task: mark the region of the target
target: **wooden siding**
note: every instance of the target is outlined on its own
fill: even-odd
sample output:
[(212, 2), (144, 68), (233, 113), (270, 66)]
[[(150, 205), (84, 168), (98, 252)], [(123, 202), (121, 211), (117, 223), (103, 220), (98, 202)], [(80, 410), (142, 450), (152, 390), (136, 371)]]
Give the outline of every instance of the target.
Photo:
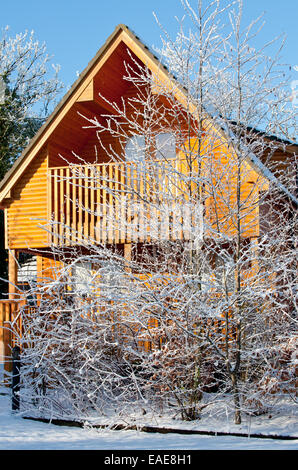
[(42, 256), (38, 256), (38, 272), (37, 274), (38, 282), (50, 282), (53, 280), (57, 279), (57, 276), (59, 272), (59, 269), (63, 267), (62, 263), (58, 260)]
[[(202, 147), (202, 173), (204, 180), (205, 219), (209, 228), (205, 235), (211, 237), (220, 236), (225, 234), (225, 236), (234, 237), (240, 232), (241, 237), (255, 237), (259, 235), (259, 193), (268, 187), (268, 183), (266, 179), (260, 175), (245, 161), (239, 162), (236, 155), (233, 152), (224, 142), (214, 139), (211, 143), (206, 139)], [(237, 194), (239, 190), (239, 201)]]
[(6, 210), (6, 218), (7, 222), (6, 231), (7, 246), (11, 249), (44, 247), (47, 243), (47, 232), (38, 226), (44, 224), (47, 219), (47, 153), (44, 148), (36, 157), (16, 184), (13, 189), (13, 196), (12, 201), (8, 206)]

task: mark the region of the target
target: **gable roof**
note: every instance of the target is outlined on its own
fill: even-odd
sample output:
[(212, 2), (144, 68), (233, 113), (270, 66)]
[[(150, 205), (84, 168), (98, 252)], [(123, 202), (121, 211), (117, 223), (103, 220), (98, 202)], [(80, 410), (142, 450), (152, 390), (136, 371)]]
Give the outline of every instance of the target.
[[(154, 72), (161, 75), (161, 80), (166, 79), (175, 87), (175, 94), (179, 96), (179, 100), (183, 102), (186, 96), (186, 90), (167, 69), (160, 60), (140, 39), (129, 27), (123, 24), (119, 24), (108, 38), (71, 87), (61, 100), (43, 125), (29, 143), (12, 167), (6, 174), (0, 183), (0, 209), (2, 201), (7, 197), (10, 198), (10, 191), (37, 153), (43, 146), (53, 131), (71, 107), (85, 90), (87, 86), (120, 42), (122, 41)], [(267, 180), (270, 175), (270, 171), (257, 161), (255, 156), (248, 159)], [(205, 116), (213, 125), (220, 134), (227, 136), (226, 132), (221, 126), (217, 126), (211, 116), (206, 111)], [(298, 148), (298, 144), (286, 141), (282, 141), (285, 144), (292, 147)], [(297, 198), (290, 194), (292, 200), (297, 204)], [(270, 139), (281, 140), (269, 135)], [(272, 175), (271, 180), (275, 182), (276, 178)], [(284, 191), (289, 197), (289, 191)]]
[[(169, 73), (167, 69), (140, 39), (125, 25), (119, 24), (93, 58), (82, 72), (45, 122), (35, 135), (7, 173), (0, 183), (0, 204), (36, 154), (42, 147), (51, 133), (55, 128), (71, 106), (82, 93), (88, 83), (95, 75), (105, 61), (121, 41), (131, 48), (135, 54), (150, 64), (155, 71), (160, 71), (173, 81), (173, 77)], [(179, 83), (175, 86), (179, 89)]]

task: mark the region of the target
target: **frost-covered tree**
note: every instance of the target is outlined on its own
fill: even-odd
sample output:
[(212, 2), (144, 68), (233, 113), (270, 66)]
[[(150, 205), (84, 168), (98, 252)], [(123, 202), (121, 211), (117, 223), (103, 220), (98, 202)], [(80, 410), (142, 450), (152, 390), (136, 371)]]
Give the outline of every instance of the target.
[[(297, 229), (296, 212), (297, 208), (296, 187), (297, 157), (293, 154), (288, 156), (287, 168), (282, 169), (276, 156), (282, 145), (278, 140), (269, 138), (272, 132), (285, 139), (292, 139), (297, 127), (297, 113), (289, 104), (288, 94), (290, 78), (278, 63), (279, 50), (275, 57), (266, 55), (266, 51), (272, 46), (271, 42), (258, 50), (253, 47), (253, 41), (258, 31), (258, 22), (253, 22), (247, 27), (242, 27), (242, 2), (236, 2), (228, 10), (228, 30), (226, 36), (215, 33), (214, 12), (220, 9), (220, 1), (207, 4), (198, 1), (198, 10), (194, 9), (188, 1), (182, 1), (184, 8), (194, 27), (192, 32), (186, 34), (183, 25), (175, 42), (166, 37), (163, 52), (170, 69), (175, 71), (184, 86), (189, 90), (190, 102), (195, 103), (199, 116), (209, 114), (216, 129), (202, 125), (206, 145), (192, 159), (196, 159), (205, 166), (205, 177), (201, 174), (200, 187), (204, 186), (206, 209), (211, 217), (204, 219), (204, 232), (212, 242), (207, 251), (212, 266), (208, 276), (209, 282), (214, 276), (215, 290), (221, 294), (213, 306), (213, 315), (217, 312), (224, 316), (225, 348), (217, 351), (217, 356), (223, 360), (225, 374), (229, 377), (234, 395), (236, 424), (241, 422), (240, 410), (247, 397), (251, 398), (253, 385), (259, 381), (258, 371), (267, 376), (268, 356), (279, 349), (275, 342), (276, 337), (284, 334), (293, 338), (295, 323), (296, 307), (286, 313), (276, 297), (285, 299), (285, 292), (293, 287)], [(267, 336), (268, 341), (265, 346), (263, 333), (266, 329), (267, 316), (284, 318), (278, 325), (279, 335), (274, 328)], [(264, 202), (268, 200), (270, 194), (272, 219), (268, 221), (268, 213), (259, 214)], [(208, 48), (212, 35), (209, 28), (210, 22), (219, 48)], [(217, 129), (223, 129), (227, 144), (223, 144)], [(279, 276), (287, 276), (287, 282), (278, 282)], [(209, 41), (201, 41), (204, 32)], [(262, 232), (266, 220), (268, 229)], [(258, 350), (258, 361), (253, 355)], [(209, 14), (209, 7), (214, 10)]]
[(32, 138), (52, 110), (56, 99), (61, 91), (63, 85), (58, 78), (59, 67), (55, 65), (50, 66), (50, 58), (47, 53), (45, 44), (41, 44), (34, 36), (34, 31), (17, 34), (14, 38), (9, 36), (9, 28), (7, 27), (3, 30), (0, 42), (0, 138), (1, 142), (0, 149), (0, 179), (2, 179), (7, 171), (31, 138)]
[[(9, 35), (9, 30), (7, 26), (2, 32), (0, 43), (0, 181), (4, 176), (11, 166), (54, 108), (55, 101), (62, 89), (62, 84), (58, 78), (59, 66), (50, 66), (51, 59), (47, 53), (45, 44), (41, 44), (34, 36), (34, 31), (17, 34), (14, 38)], [(1, 222), (1, 256), (0, 277), (7, 279), (7, 254), (4, 249), (3, 220), (2, 210), (0, 214)], [(1, 281), (1, 292), (6, 291), (6, 284)]]
[[(39, 289), (40, 306), (36, 317), (30, 317), (27, 333), (35, 331), (37, 348), (25, 351), (30, 380), (37, 353), (36, 387), (41, 376), (48, 392), (42, 396), (43, 409), (68, 410), (84, 415), (95, 410), (103, 412), (113, 409), (126, 413), (138, 404), (147, 411), (168, 406), (180, 413), (183, 419), (196, 419), (214, 403), (230, 405), (236, 424), (240, 424), (243, 413), (261, 413), (282, 389), (293, 395), (295, 375), (295, 330), (297, 322), (296, 262), (297, 236), (296, 157), (294, 147), (282, 163), (278, 156), (289, 147), (297, 113), (286, 100), (285, 78), (275, 57), (265, 55), (266, 47), (257, 50), (250, 45), (258, 29), (258, 23), (254, 22), (244, 29), (241, 24), (242, 3), (237, 1), (223, 8), (220, 1), (206, 3), (200, 0), (195, 7), (186, 0), (182, 0), (185, 16), (175, 40), (165, 33), (161, 56), (176, 79), (169, 78), (166, 82), (131, 57), (126, 66), (126, 79), (135, 91), (120, 104), (108, 103), (115, 113), (86, 120), (86, 126), (94, 128), (98, 138), (97, 155), (103, 152), (113, 171), (104, 173), (98, 164), (75, 165), (70, 165), (69, 173), (61, 176), (67, 183), (99, 193), (108, 192), (108, 199), (97, 198), (97, 209), (92, 211), (68, 191), (68, 203), (85, 212), (85, 221), (92, 217), (114, 234), (124, 228), (130, 233), (129, 256), (121, 244), (96, 242), (96, 233), (90, 237), (54, 219), (51, 227), (56, 241), (52, 254), (62, 263), (53, 280)], [(117, 154), (111, 142), (114, 138), (119, 143)], [(109, 144), (101, 137), (109, 132)]]

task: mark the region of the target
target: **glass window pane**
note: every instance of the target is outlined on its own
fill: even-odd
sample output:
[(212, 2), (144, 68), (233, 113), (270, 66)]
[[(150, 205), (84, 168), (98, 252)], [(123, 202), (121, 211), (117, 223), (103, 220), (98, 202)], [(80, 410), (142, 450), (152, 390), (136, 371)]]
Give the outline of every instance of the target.
[(91, 294), (92, 290), (92, 274), (91, 263), (87, 262), (78, 262), (73, 266), (72, 271), (73, 291), (78, 294), (86, 295)]
[(125, 151), (126, 160), (129, 161), (144, 161), (145, 159), (145, 139), (144, 135), (136, 135), (129, 138), (126, 144)]
[(156, 148), (157, 152), (156, 153), (157, 159), (167, 158), (175, 158), (176, 156), (176, 146), (175, 135), (171, 133), (161, 133), (156, 136)]

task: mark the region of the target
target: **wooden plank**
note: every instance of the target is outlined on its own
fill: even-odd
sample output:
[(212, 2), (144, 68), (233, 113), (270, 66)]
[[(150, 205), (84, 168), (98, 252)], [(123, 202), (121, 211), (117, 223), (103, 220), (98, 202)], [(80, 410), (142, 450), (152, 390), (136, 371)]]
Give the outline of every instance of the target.
[(143, 182), (144, 180), (144, 201), (145, 199), (144, 208), (144, 212), (145, 222), (144, 233), (145, 241), (150, 242), (150, 225), (151, 221), (150, 216), (150, 187), (149, 176), (150, 172), (149, 167), (147, 161), (144, 167), (144, 169)]
[(12, 249), (11, 248), (8, 252), (8, 274), (9, 284), (8, 289), (9, 295), (9, 299), (15, 299), (15, 295), (17, 291), (17, 269), (18, 271), (17, 258), (18, 254), (16, 250)]
[(100, 165), (96, 165), (96, 213), (95, 232), (95, 236), (96, 242), (101, 243), (102, 239), (101, 234), (102, 227), (101, 226), (101, 202), (102, 193), (101, 182), (101, 167)]
[[(4, 323), (3, 339), (4, 345), (4, 356), (5, 360), (4, 365), (4, 370), (8, 372), (11, 372), (12, 370), (11, 351), (12, 337), (11, 333), (9, 320), (6, 320)], [(7, 312), (9, 308), (9, 304), (6, 304), (6, 310)], [(7, 315), (9, 319), (11, 317)]]
[(178, 181), (177, 174), (178, 176), (178, 167), (179, 161), (177, 158), (173, 163), (174, 170), (173, 168), (174, 173), (173, 177), (174, 181), (173, 185), (174, 185), (173, 191), (172, 216), (172, 225), (171, 229), (173, 241), (179, 239), (179, 234), (180, 212), (180, 204), (179, 204), (177, 191)]
[(113, 197), (113, 168), (114, 168), (112, 164), (109, 164), (108, 169), (108, 212), (107, 216), (108, 218), (107, 222), (108, 230), (108, 243), (113, 243), (114, 227), (114, 219), (113, 214), (114, 216)]
[(166, 240), (170, 240), (170, 213), (171, 207), (170, 203), (171, 199), (171, 182), (170, 178), (169, 171), (170, 170), (168, 162), (164, 163), (163, 185), (163, 192), (165, 199), (165, 207), (164, 228), (164, 235)]
[(64, 233), (65, 228), (64, 224), (65, 224), (64, 212), (65, 202), (64, 181), (64, 168), (59, 170), (58, 171), (58, 176), (59, 198), (59, 245), (63, 244), (65, 231)]
[(102, 182), (101, 180), (102, 188), (102, 203), (101, 207), (102, 219), (101, 217), (102, 223), (102, 227), (101, 238), (103, 243), (107, 243), (107, 205), (108, 201), (107, 194), (107, 184), (108, 186), (107, 177), (108, 179), (107, 170), (107, 165), (103, 165), (102, 168)]
[(157, 184), (156, 201), (158, 209), (157, 210), (158, 217), (157, 218), (157, 233), (156, 235), (159, 240), (163, 240), (163, 224), (164, 216), (163, 205), (164, 201), (163, 194), (163, 171), (161, 165), (159, 164), (157, 168), (156, 177), (157, 175)]
[(114, 198), (113, 196), (114, 204), (114, 238), (113, 242), (115, 243), (119, 243), (119, 231), (121, 222), (120, 217), (120, 207), (119, 200), (120, 196), (119, 187), (119, 166), (118, 162), (113, 164), (114, 170)]
[(8, 217), (8, 210), (6, 207), (4, 210), (4, 227), (5, 245), (5, 249), (8, 249), (9, 247), (9, 238), (8, 234), (9, 230)]
[(131, 223), (132, 215), (131, 206), (132, 196), (131, 192), (132, 184), (132, 168), (131, 163), (126, 163), (126, 198), (127, 203), (126, 222), (127, 226), (126, 227), (126, 241), (127, 243), (131, 243), (132, 239), (132, 230)]
[(156, 241), (157, 235), (157, 228), (158, 214), (156, 206), (157, 199), (156, 188), (157, 182), (156, 173), (156, 169), (154, 166), (150, 165), (148, 173), (148, 178), (150, 190), (150, 212), (149, 216), (150, 220), (150, 240), (154, 242), (155, 239)]
[(76, 101), (78, 102), (91, 101), (94, 99), (93, 86), (93, 78), (87, 85), (80, 95), (77, 99)]
[(89, 170), (88, 166), (85, 166), (84, 171), (84, 241), (88, 240), (90, 231), (89, 216), (88, 210), (89, 208), (89, 191), (90, 193), (89, 186)]
[[(48, 170), (47, 185), (47, 220), (49, 224), (52, 219), (52, 174), (51, 170)], [(48, 241), (48, 245), (51, 245), (52, 241), (52, 224), (49, 228), (49, 231), (47, 237)]]
[(82, 239), (83, 223), (83, 208), (82, 210), (83, 202), (83, 169), (79, 168), (78, 189), (78, 236), (77, 236), (79, 244)]
[(125, 239), (126, 229), (125, 231), (126, 223), (126, 202), (125, 173), (125, 169), (124, 164), (123, 162), (119, 164), (120, 180), (120, 192), (119, 196), (120, 200), (120, 229), (119, 242), (121, 243), (125, 243)]
[(145, 163), (141, 162), (141, 163), (137, 165), (136, 171), (137, 175), (138, 191), (139, 196), (138, 197), (138, 215), (139, 213), (138, 221), (138, 225), (139, 241), (144, 243), (145, 239), (145, 225), (146, 221), (145, 212), (144, 195), (145, 197), (144, 190), (144, 183), (145, 167)]
[(133, 214), (133, 227), (132, 225), (133, 231), (132, 233), (133, 237), (133, 241), (138, 242), (139, 240), (139, 206), (138, 208), (139, 202), (139, 196), (138, 198), (139, 187), (138, 174), (137, 165), (133, 164), (132, 167), (132, 180), (133, 198), (132, 200), (133, 206), (132, 210)]
[(71, 230), (71, 201), (70, 180), (70, 169), (71, 168), (67, 167), (65, 172), (66, 172), (65, 178), (66, 178), (65, 186), (66, 188), (65, 194), (66, 202), (65, 200), (66, 210), (66, 220), (65, 235), (65, 239), (64, 244), (69, 246), (70, 242)]
[(53, 207), (54, 213), (53, 218), (53, 222), (55, 223), (53, 227), (54, 233), (54, 244), (57, 245), (58, 243), (58, 238), (57, 236), (58, 232), (58, 228), (57, 224), (58, 220), (58, 181), (57, 183), (58, 175), (58, 171), (56, 168), (53, 173), (53, 203), (54, 201)]
[(128, 272), (132, 271), (131, 270), (130, 263), (131, 265), (132, 255), (132, 246), (131, 242), (130, 244), (125, 243), (124, 246), (124, 259), (127, 261), (125, 270)]
[(4, 334), (4, 329), (3, 331), (5, 316), (5, 311), (4, 302), (0, 300), (0, 348), (1, 346), (0, 355), (4, 354), (3, 348)]
[(90, 169), (90, 179), (91, 177), (90, 186), (90, 234), (89, 234), (92, 241), (92, 243), (95, 239), (95, 188), (95, 168), (92, 166)]
[(72, 225), (71, 223), (72, 230), (72, 234), (71, 238), (72, 240), (72, 244), (76, 244), (77, 236), (77, 202), (76, 204), (77, 196), (77, 177), (76, 173), (74, 169), (73, 168), (71, 173), (72, 175)]

